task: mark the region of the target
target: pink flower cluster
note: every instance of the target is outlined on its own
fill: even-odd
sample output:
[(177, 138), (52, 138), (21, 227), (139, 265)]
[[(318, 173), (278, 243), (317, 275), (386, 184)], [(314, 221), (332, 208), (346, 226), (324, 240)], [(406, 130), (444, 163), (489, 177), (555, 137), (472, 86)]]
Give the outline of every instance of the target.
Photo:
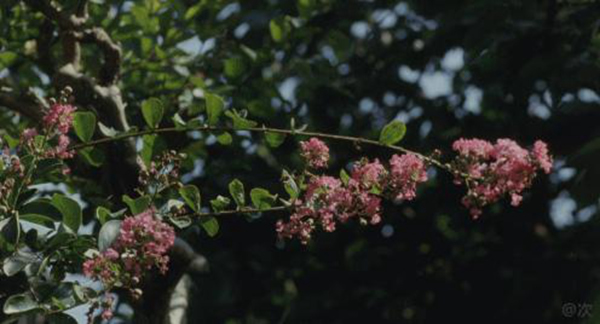
[(306, 161), (309, 167), (316, 169), (322, 168), (326, 168), (330, 157), (329, 153), (329, 149), (325, 143), (320, 140), (316, 138), (311, 138), (307, 141), (300, 142), (301, 150), (301, 155)]
[(400, 199), (411, 200), (415, 198), (416, 194), (416, 184), (427, 181), (427, 175), (424, 162), (421, 158), (414, 154), (405, 154), (400, 156), (394, 155), (390, 161), (390, 175), (388, 183), (390, 190), (396, 194), (395, 199)]
[(153, 209), (150, 209), (142, 213), (132, 217), (125, 218), (121, 225), (119, 236), (113, 246), (95, 257), (86, 261), (83, 265), (83, 272), (86, 276), (100, 280), (107, 286), (119, 285), (131, 288), (140, 282), (143, 277), (144, 271), (150, 270), (156, 267), (163, 274), (167, 272), (169, 258), (167, 254), (175, 239), (175, 233), (172, 227), (155, 218)]
[(453, 149), (459, 153), (453, 164), (457, 171), (455, 182), (459, 184), (465, 184), (468, 190), (467, 194), (463, 197), (462, 202), (470, 211), (473, 218), (479, 217), (484, 206), (500, 199), (506, 195), (510, 195), (512, 206), (518, 206), (522, 199), (522, 191), (530, 186), (538, 170), (549, 173), (552, 167), (552, 158), (549, 154), (546, 142), (536, 141), (532, 150), (528, 151), (509, 139), (498, 139), (495, 144), (479, 139), (459, 139), (453, 143)]
[(46, 114), (43, 119), (43, 124), (46, 129), (55, 130), (60, 134), (64, 134), (68, 133), (73, 121), (73, 114), (77, 108), (67, 104), (56, 103), (51, 106), (49, 110)]
[(276, 223), (276, 228), (279, 238), (289, 238), (298, 237), (303, 244), (307, 244), (318, 224), (326, 232), (334, 232), (337, 223), (344, 223), (353, 218), (358, 218), (362, 224), (378, 224), (381, 220), (381, 197), (388, 196), (394, 199), (412, 200), (415, 196), (416, 185), (427, 180), (424, 162), (415, 154), (405, 154), (400, 156), (395, 155), (390, 159), (390, 171), (376, 159), (372, 162), (365, 160), (355, 164), (349, 178), (344, 181), (330, 176), (312, 176), (303, 197), (294, 202), (294, 211), (287, 223), (281, 220)]
[[(56, 103), (52, 105), (43, 118), (43, 130), (46, 136), (46, 139), (50, 141), (56, 138), (55, 146), (42, 152), (42, 156), (45, 158), (52, 158), (65, 159), (74, 157), (75, 152), (68, 149), (70, 143), (70, 139), (67, 135), (72, 125), (74, 116), (73, 114), (77, 108), (67, 104)], [(32, 128), (29, 128), (24, 130), (21, 136), (21, 143), (27, 146), (31, 149), (36, 149), (34, 145), (34, 140), (38, 133), (36, 129)]]

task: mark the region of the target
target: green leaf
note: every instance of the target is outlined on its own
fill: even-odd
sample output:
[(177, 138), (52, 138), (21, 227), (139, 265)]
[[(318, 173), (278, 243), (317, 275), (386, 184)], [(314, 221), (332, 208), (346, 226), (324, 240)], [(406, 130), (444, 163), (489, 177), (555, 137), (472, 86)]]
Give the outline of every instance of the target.
[(107, 126), (102, 123), (103, 122), (98, 122), (98, 126), (101, 133), (107, 137), (113, 137), (117, 135), (118, 133), (118, 131), (112, 127)]
[(120, 220), (110, 220), (105, 223), (102, 227), (99, 233), (98, 240), (98, 247), (100, 251), (104, 251), (110, 247), (113, 244), (120, 234), (121, 222)]
[(210, 203), (212, 207), (215, 212), (219, 212), (225, 209), (231, 202), (232, 201), (228, 198), (220, 195), (214, 199), (210, 201)]
[(58, 209), (61, 213), (63, 217), (62, 221), (64, 225), (68, 227), (76, 234), (82, 222), (82, 213), (81, 208), (76, 201), (61, 194), (54, 194), (52, 201), (52, 205)]
[(282, 17), (278, 17), (271, 20), (269, 26), (272, 39), (276, 42), (283, 42), (287, 38), (290, 33), (292, 28), (289, 17), (284, 16)]
[(78, 151), (79, 155), (83, 158), (85, 162), (94, 167), (100, 167), (104, 162), (106, 158), (104, 152), (96, 147), (87, 147), (83, 148)]
[(316, 7), (316, 0), (297, 0), (297, 8), (302, 17), (306, 17), (310, 16)]
[(96, 209), (95, 217), (99, 220), (99, 221), (101, 225), (104, 225), (112, 216), (110, 210), (104, 207), (100, 206)]
[(3, 137), (10, 149), (14, 149), (15, 148), (20, 144), (20, 140), (15, 138), (14, 138), (8, 134), (4, 134)]
[(238, 130), (242, 130), (251, 128), (256, 127), (257, 123), (254, 121), (249, 120), (240, 115), (240, 113), (235, 110), (229, 110), (225, 112), (226, 116), (232, 119), (234, 129)]
[(219, 229), (219, 224), (216, 218), (211, 216), (212, 217), (205, 217), (201, 219), (201, 225), (210, 237), (214, 237), (218, 233)]
[(386, 145), (393, 145), (400, 141), (404, 136), (406, 132), (406, 125), (400, 121), (393, 121), (386, 125), (381, 132), (379, 139), (379, 143)]
[(199, 212), (201, 207), (201, 197), (199, 189), (194, 185), (187, 185), (179, 189), (180, 194), (186, 203), (190, 208), (196, 212)]
[(148, 126), (152, 128), (156, 128), (162, 119), (163, 118), (164, 110), (163, 106), (162, 101), (156, 98), (149, 98), (142, 103), (142, 113), (145, 120)]
[(264, 210), (272, 207), (276, 200), (278, 195), (272, 195), (268, 190), (261, 188), (253, 188), (250, 193), (251, 199), (254, 206), (255, 207), (260, 210)]
[(229, 191), (237, 206), (241, 207), (245, 206), (245, 191), (243, 183), (239, 180), (238, 179), (234, 179), (229, 185)]
[(199, 3), (198, 3), (188, 9), (187, 10), (184, 16), (184, 20), (186, 20), (186, 21), (191, 19), (199, 13), (202, 8), (205, 4), (205, 2), (201, 2)]
[(174, 124), (177, 129), (183, 129), (185, 128), (187, 124), (178, 113), (175, 113), (173, 117), (172, 116), (172, 120)]
[(153, 158), (163, 151), (167, 148), (167, 146), (164, 139), (156, 134), (150, 134), (142, 136), (142, 149), (140, 153), (142, 160), (146, 166), (149, 166)]
[(229, 145), (232, 143), (233, 139), (230, 133), (226, 132), (223, 132), (223, 133), (217, 136), (217, 140), (220, 144), (225, 145)]
[(219, 118), (223, 111), (224, 105), (224, 100), (220, 97), (214, 94), (206, 92), (205, 95), (208, 122), (210, 125), (214, 125), (218, 123)]
[(19, 250), (14, 254), (3, 261), (2, 270), (6, 276), (10, 277), (16, 274), (25, 268), (28, 264), (32, 264), (37, 260), (37, 256), (30, 252)]
[(284, 141), (286, 137), (286, 135), (284, 134), (272, 132), (267, 131), (266, 133), (265, 131), (265, 138), (267, 142), (271, 147), (276, 148), (280, 146)]
[(236, 79), (243, 75), (245, 68), (245, 64), (243, 59), (239, 57), (233, 57), (226, 60), (225, 59), (224, 66), (224, 72), (227, 77), (231, 79)]
[(51, 200), (47, 198), (40, 198), (26, 204), (21, 207), (19, 211), (21, 219), (27, 218), (31, 216), (35, 217), (36, 216), (47, 217), (54, 221), (61, 221), (63, 217), (59, 209), (58, 209), (53, 205)]
[(123, 195), (122, 198), (123, 202), (125, 202), (129, 208), (132, 214), (135, 215), (139, 214), (147, 210), (150, 206), (151, 202), (151, 198), (148, 196), (144, 196), (134, 199), (133, 199), (126, 195)]
[(15, 62), (18, 57), (18, 54), (14, 52), (8, 51), (3, 51), (0, 55), (0, 69), (2, 69), (11, 65)]
[(29, 214), (27, 215), (23, 215), (19, 216), (20, 221), (25, 221), (39, 225), (46, 227), (50, 229), (54, 229), (54, 222), (52, 218), (43, 215), (33, 214)]
[(192, 221), (190, 217), (186, 216), (179, 216), (177, 217), (171, 217), (170, 219), (171, 223), (175, 225), (176, 227), (180, 229), (184, 229), (188, 227), (192, 224)]
[(29, 293), (24, 293), (26, 294), (13, 295), (8, 298), (4, 304), (3, 310), (5, 314), (9, 315), (12, 314), (16, 314), (21, 313), (40, 308), (40, 306), (32, 297)]
[(96, 116), (91, 112), (75, 112), (73, 120), (73, 125), (76, 135), (84, 142), (89, 142), (93, 136), (95, 131), (96, 123)]
[(340, 178), (344, 185), (347, 185), (350, 179), (350, 177), (347, 172), (343, 169), (341, 169), (340, 172)]
[(283, 184), (284, 182), (284, 188), (289, 195), (291, 199), (296, 199), (299, 197), (300, 191), (299, 187), (294, 179), (288, 171), (284, 170), (282, 174)]

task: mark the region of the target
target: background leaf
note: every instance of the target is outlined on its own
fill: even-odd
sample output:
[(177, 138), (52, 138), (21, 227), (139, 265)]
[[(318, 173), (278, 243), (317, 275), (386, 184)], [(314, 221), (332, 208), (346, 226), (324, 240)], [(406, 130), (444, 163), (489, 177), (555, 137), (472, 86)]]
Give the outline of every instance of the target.
[(162, 119), (163, 118), (164, 110), (163, 105), (161, 100), (156, 98), (152, 98), (145, 100), (142, 104), (142, 108), (141, 106), (143, 116), (148, 126), (152, 128), (156, 128)]

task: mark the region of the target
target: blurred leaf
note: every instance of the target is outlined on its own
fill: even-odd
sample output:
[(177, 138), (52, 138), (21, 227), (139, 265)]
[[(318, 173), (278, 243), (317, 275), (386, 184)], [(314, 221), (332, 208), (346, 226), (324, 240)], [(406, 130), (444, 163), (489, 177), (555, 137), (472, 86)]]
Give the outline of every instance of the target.
[(274, 41), (279, 43), (284, 41), (289, 35), (292, 29), (292, 27), (288, 17), (284, 16), (282, 17), (278, 17), (271, 20), (269, 25), (270, 29), (271, 36)]
[(239, 130), (243, 130), (251, 128), (256, 127), (257, 123), (254, 121), (249, 120), (243, 117), (235, 110), (229, 110), (225, 112), (226, 116), (232, 119), (234, 129)]
[(100, 167), (105, 161), (105, 155), (103, 151), (96, 147), (87, 147), (83, 148), (78, 151), (79, 155), (83, 158), (85, 162), (94, 167)]
[(278, 147), (285, 141), (286, 135), (284, 134), (272, 132), (267, 131), (266, 133), (265, 131), (265, 138), (270, 147), (276, 148)]
[(226, 132), (224, 132), (217, 136), (217, 140), (220, 144), (225, 145), (229, 145), (232, 143), (233, 139), (230, 133)]
[(244, 72), (246, 68), (243, 59), (242, 59), (238, 57), (234, 57), (226, 60), (225, 59), (224, 66), (224, 70), (225, 74), (228, 78), (235, 79), (239, 78)]
[(220, 115), (221, 115), (224, 107), (224, 102), (222, 98), (216, 95), (209, 93), (205, 93), (208, 122), (210, 125), (214, 125), (218, 123)]
[(18, 54), (14, 52), (8, 51), (4, 51), (0, 53), (0, 70), (7, 67), (11, 66), (16, 60), (18, 58)]

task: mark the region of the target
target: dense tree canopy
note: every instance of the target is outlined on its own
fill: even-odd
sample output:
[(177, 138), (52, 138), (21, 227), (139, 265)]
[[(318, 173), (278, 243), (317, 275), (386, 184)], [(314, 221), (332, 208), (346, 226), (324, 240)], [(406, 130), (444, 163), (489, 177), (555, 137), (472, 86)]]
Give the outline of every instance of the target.
[[(332, 233), (316, 234), (308, 245), (276, 239), (275, 222), (290, 215), (288, 211), (223, 215), (180, 230), (172, 255), (170, 269), (164, 276), (157, 272), (143, 282), (143, 298), (135, 300), (129, 291), (117, 289), (116, 318), (161, 324), (166, 313), (178, 308), (168, 304), (176, 283), (188, 289), (175, 289), (187, 303), (186, 315), (189, 323), (376, 323), (462, 321), (555, 323), (597, 321), (600, 308), (598, 291), (600, 228), (598, 221), (600, 134), (597, 125), (600, 118), (600, 2), (571, 0), (508, 1), (372, 1), (300, 0), (294, 1), (82, 0), (3, 0), (0, 6), (0, 130), (4, 147), (17, 140), (24, 129), (42, 124), (51, 97), (66, 97), (82, 113), (75, 125), (87, 125), (86, 118), (100, 121), (99, 127), (77, 129), (69, 134), (74, 144), (147, 129), (184, 127), (182, 123), (212, 124), (211, 119), (244, 124), (249, 118), (260, 126), (301, 130), (378, 140), (381, 129), (392, 120), (400, 120), (408, 127), (401, 146), (428, 155), (438, 148), (441, 161), (452, 159), (452, 143), (459, 138), (510, 138), (529, 148), (538, 138), (546, 141), (555, 158), (552, 175), (536, 178), (517, 209), (505, 199), (486, 207), (476, 221), (460, 203), (465, 188), (454, 184), (452, 175), (431, 167), (428, 181), (419, 188), (417, 199), (398, 203), (384, 201), (381, 223), (371, 227), (349, 222)], [(298, 139), (290, 135), (277, 146), (260, 131), (213, 129), (209, 132), (192, 131), (149, 134), (94, 146), (80, 146), (75, 157), (65, 161), (71, 174), (39, 173), (39, 196), (79, 197), (83, 217), (78, 246), (56, 252), (74, 264), (57, 264), (53, 271), (59, 280), (79, 280), (89, 233), (99, 234), (99, 214), (117, 211), (136, 203), (121, 200), (122, 195), (137, 196), (139, 166), (168, 155), (179, 162), (182, 182), (200, 189), (203, 206), (229, 192), (232, 180), (239, 179), (247, 188), (261, 187), (284, 198), (281, 171), (302, 168)], [(388, 161), (393, 151), (367, 143), (331, 140), (329, 168), (334, 175), (363, 156)], [(0, 303), (27, 286), (25, 272), (8, 277), (0, 274)], [(565, 305), (576, 305), (576, 313), (565, 312)], [(194, 190), (181, 195), (193, 200)], [(160, 119), (152, 107), (160, 105)], [(3, 265), (10, 255), (2, 251)]]

